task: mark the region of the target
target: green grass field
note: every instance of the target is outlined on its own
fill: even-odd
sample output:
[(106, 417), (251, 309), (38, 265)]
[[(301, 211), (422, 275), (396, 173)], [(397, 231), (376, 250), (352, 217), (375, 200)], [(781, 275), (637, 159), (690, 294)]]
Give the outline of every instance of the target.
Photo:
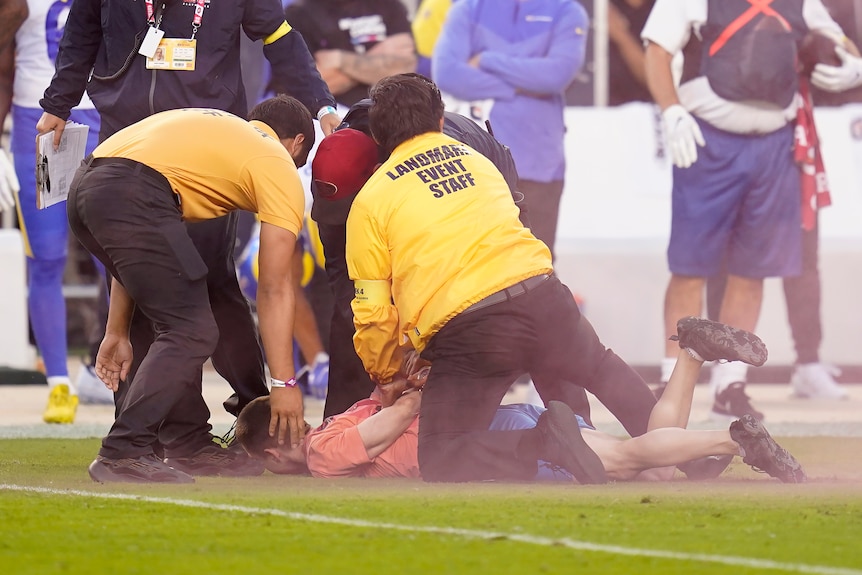
[(804, 463), (812, 481), (803, 485), (785, 485), (752, 471), (738, 459), (717, 481), (696, 483), (682, 479), (665, 484), (623, 483), (600, 486), (483, 483), (446, 485), (404, 480), (322, 480), (266, 474), (255, 479), (201, 478), (193, 485), (99, 485), (90, 481), (85, 469), (98, 450), (98, 440), (0, 440), (0, 574), (116, 574), (139, 573), (241, 574), (338, 572), (348, 574), (425, 573), (531, 574), (536, 573), (657, 574), (768, 573), (783, 572), (846, 575), (862, 575), (862, 438), (791, 438), (780, 441)]

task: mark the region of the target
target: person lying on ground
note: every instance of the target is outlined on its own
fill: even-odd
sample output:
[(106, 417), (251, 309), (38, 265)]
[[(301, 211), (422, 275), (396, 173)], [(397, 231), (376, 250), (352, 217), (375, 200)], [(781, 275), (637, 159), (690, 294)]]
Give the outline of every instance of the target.
[[(674, 474), (674, 466), (699, 458), (718, 455), (717, 464), (723, 469), (733, 456), (742, 456), (744, 462), (785, 482), (804, 482), (806, 477), (801, 465), (772, 439), (762, 423), (751, 417), (744, 417), (723, 430), (687, 430), (695, 384), (704, 360), (755, 361), (766, 356), (766, 348), (756, 335), (705, 319), (688, 317), (678, 323), (679, 359), (667, 388), (651, 413), (648, 433), (634, 438), (620, 438), (594, 429), (576, 415), (563, 402), (550, 401), (548, 409), (526, 404), (500, 405), (490, 429), (535, 429), (537, 442), (545, 433), (557, 433), (578, 444), (576, 461), (566, 461), (562, 471), (554, 463), (540, 462), (537, 479), (565, 479), (586, 475), (598, 484), (603, 476), (611, 480), (670, 480)], [(297, 447), (278, 445), (268, 432), (269, 407), (266, 396), (255, 400), (239, 415), (236, 437), (252, 457), (260, 459), (271, 472), (285, 474), (310, 474), (315, 477), (420, 477), (417, 452), (418, 438), (418, 414), (422, 396), (421, 389), (431, 367), (423, 366), (415, 374), (398, 381), (405, 390), (387, 407), (383, 393), (378, 389), (367, 399), (358, 402), (344, 413), (329, 418), (317, 429), (307, 431), (304, 441)]]

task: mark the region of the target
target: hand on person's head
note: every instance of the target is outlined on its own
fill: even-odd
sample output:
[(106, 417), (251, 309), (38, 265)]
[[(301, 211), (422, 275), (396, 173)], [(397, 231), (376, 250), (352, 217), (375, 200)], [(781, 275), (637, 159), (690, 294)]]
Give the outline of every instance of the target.
[(377, 384), (376, 392), (383, 408), (388, 407), (394, 404), (401, 394), (409, 388), (408, 380), (405, 374), (399, 372), (394, 376), (390, 382), (383, 384)]
[(424, 386), (430, 373), (431, 367), (429, 361), (428, 365), (421, 367), (407, 378), (409, 388), (421, 390)]
[(271, 413), (269, 429), (270, 436), (276, 437), (279, 445), (289, 442), (292, 448), (298, 446), (305, 435), (306, 426), (303, 417), (303, 408), (302, 393), (298, 386), (273, 388), (270, 394), (270, 401)]
[(326, 137), (330, 135), (341, 122), (341, 118), (335, 113), (330, 113), (321, 117), (320, 122), (321, 129)]
[(402, 366), (402, 370), (408, 377), (414, 375), (423, 368), (431, 365), (430, 361), (421, 358), (420, 354), (415, 349), (410, 349), (405, 351)]

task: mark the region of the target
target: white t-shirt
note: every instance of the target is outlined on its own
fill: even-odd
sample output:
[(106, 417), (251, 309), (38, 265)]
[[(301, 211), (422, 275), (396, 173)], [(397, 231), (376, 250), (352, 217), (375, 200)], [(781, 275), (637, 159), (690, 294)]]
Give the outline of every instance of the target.
[[(720, 129), (735, 133), (767, 133), (775, 131), (795, 119), (798, 106), (798, 98), (785, 109), (765, 103), (728, 101), (715, 94), (705, 77), (697, 77), (678, 87), (678, 94), (681, 104), (693, 114)], [(706, 23), (708, 0), (657, 0), (640, 35), (644, 41), (655, 43), (677, 58), (681, 58), (682, 50), (690, 40), (692, 32), (699, 35), (700, 27)], [(832, 19), (821, 0), (803, 0), (803, 17), (810, 30), (843, 38), (843, 32), (838, 24)]]
[[(29, 15), (17, 32), (15, 38), (15, 73), (13, 89), (13, 105), (30, 108), (40, 108), (39, 103), (55, 72), (55, 61), (60, 41), (72, 1), (52, 0), (28, 0)], [(77, 109), (91, 108), (95, 107), (85, 92)]]

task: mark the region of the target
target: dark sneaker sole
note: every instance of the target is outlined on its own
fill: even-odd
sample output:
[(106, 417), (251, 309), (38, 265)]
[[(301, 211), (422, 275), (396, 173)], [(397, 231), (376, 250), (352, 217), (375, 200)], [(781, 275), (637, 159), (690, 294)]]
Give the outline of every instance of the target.
[(183, 484), (194, 483), (194, 478), (187, 474), (172, 468), (157, 470), (152, 464), (142, 464), (132, 459), (111, 460), (99, 457), (88, 466), (88, 473), (92, 480), (99, 483), (166, 483)]
[(167, 458), (163, 461), (168, 465), (185, 473), (194, 476), (212, 476), (235, 477), (245, 477), (258, 476), (263, 474), (265, 470), (264, 464), (254, 465), (250, 465), (242, 469), (234, 469), (210, 465), (186, 465), (174, 459)]
[(734, 456), (732, 455), (714, 455), (693, 460), (676, 466), (687, 476), (688, 480), (702, 480), (715, 479), (728, 467)]
[(563, 453), (564, 461), (554, 462), (570, 472), (580, 484), (606, 484), (608, 480), (603, 464), (597, 454), (587, 445), (582, 436), (580, 427), (570, 408), (566, 404), (556, 401), (550, 401), (547, 408), (548, 428), (560, 445), (567, 446)]
[(730, 424), (730, 437), (742, 447), (746, 453), (742, 460), (747, 464), (770, 475), (786, 483), (802, 483), (807, 481), (807, 477), (800, 463), (774, 440), (764, 426), (749, 414)]
[(763, 365), (769, 356), (766, 346), (758, 336), (750, 332), (703, 318), (689, 316), (679, 320), (677, 324), (677, 334), (669, 339), (679, 342), (680, 347), (691, 349), (707, 361), (723, 360), (732, 361), (740, 361), (758, 367)]

